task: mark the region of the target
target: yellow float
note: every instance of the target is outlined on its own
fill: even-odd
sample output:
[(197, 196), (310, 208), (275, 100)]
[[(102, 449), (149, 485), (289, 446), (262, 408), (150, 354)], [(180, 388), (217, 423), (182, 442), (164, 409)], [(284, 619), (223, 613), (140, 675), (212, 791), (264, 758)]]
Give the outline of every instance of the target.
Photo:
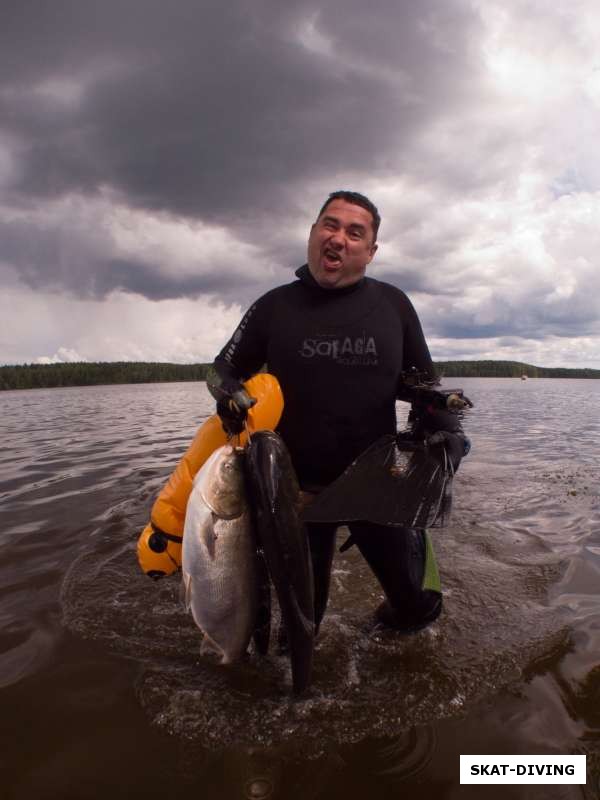
[[(151, 521), (143, 530), (137, 543), (137, 555), (142, 570), (151, 577), (156, 578), (172, 574), (181, 566), (182, 541), (186, 507), (195, 475), (211, 453), (228, 441), (228, 437), (223, 428), (219, 417), (215, 414), (202, 424), (190, 446), (181, 459), (154, 503), (151, 513)], [(270, 374), (262, 373), (251, 377), (244, 385), (249, 395), (257, 399), (256, 404), (248, 411), (247, 430), (238, 436), (240, 447), (247, 443), (248, 433), (264, 429), (275, 430), (283, 410), (283, 395), (277, 379)]]

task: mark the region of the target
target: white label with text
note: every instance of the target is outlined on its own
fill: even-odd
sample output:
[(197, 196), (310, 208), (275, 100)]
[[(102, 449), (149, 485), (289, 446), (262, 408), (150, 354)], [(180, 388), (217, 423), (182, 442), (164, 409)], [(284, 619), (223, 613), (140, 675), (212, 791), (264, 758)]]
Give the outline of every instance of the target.
[(460, 784), (586, 784), (586, 755), (460, 755)]

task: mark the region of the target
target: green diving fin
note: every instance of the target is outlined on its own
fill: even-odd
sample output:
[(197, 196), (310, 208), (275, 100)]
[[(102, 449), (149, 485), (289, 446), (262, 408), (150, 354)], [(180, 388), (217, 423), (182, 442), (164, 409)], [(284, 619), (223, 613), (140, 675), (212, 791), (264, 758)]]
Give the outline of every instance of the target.
[(381, 525), (421, 528), (440, 527), (445, 524), (450, 508), (452, 479), (454, 471), (444, 445), (427, 446), (420, 442), (405, 440), (398, 443), (395, 435), (386, 435), (376, 441), (353, 462), (344, 473), (317, 496), (304, 510), (303, 520), (310, 523), (349, 523), (355, 521), (367, 521)]

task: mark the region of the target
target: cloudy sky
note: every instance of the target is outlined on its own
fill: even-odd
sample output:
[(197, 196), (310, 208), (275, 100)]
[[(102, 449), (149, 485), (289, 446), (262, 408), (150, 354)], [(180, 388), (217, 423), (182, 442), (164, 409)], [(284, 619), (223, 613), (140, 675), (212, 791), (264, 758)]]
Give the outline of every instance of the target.
[(369, 194), (382, 213), (380, 248), (369, 272), (406, 290), (419, 312), (434, 359), (517, 359), (544, 366), (600, 367), (600, 9), (595, 0), (382, 0), (373, 6), (359, 0), (173, 0), (2, 0), (0, 28), (0, 363), (87, 360), (211, 361), (250, 302), (265, 291), (290, 279), (303, 261), (309, 226), (327, 193), (345, 187)]

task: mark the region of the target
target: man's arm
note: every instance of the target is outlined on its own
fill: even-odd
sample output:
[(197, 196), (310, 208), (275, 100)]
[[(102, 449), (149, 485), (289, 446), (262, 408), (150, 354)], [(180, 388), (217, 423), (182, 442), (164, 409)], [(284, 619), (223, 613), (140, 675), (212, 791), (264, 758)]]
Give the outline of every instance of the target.
[(470, 442), (464, 433), (461, 422), (461, 410), (472, 405), (468, 399), (463, 403), (460, 389), (457, 402), (452, 407), (452, 400), (448, 401), (449, 393), (440, 392), (434, 388), (440, 383), (425, 339), (420, 321), (411, 302), (406, 298), (404, 337), (403, 371), (397, 390), (397, 398), (412, 404), (408, 420), (410, 429), (404, 434), (432, 445), (444, 444), (453, 463), (455, 470), (462, 459), (470, 450)]
[(257, 401), (248, 395), (241, 383), (260, 370), (267, 359), (268, 294), (253, 304), (243, 317), (235, 332), (216, 358), (208, 372), (206, 381), (208, 389), (217, 402), (217, 412), (227, 433), (231, 435), (242, 432), (248, 409)]
[(404, 295), (405, 305), (403, 312), (403, 369), (404, 373), (415, 372), (422, 373), (427, 382), (436, 383), (438, 382), (434, 365), (425, 338), (420, 320), (414, 307), (406, 295)]

